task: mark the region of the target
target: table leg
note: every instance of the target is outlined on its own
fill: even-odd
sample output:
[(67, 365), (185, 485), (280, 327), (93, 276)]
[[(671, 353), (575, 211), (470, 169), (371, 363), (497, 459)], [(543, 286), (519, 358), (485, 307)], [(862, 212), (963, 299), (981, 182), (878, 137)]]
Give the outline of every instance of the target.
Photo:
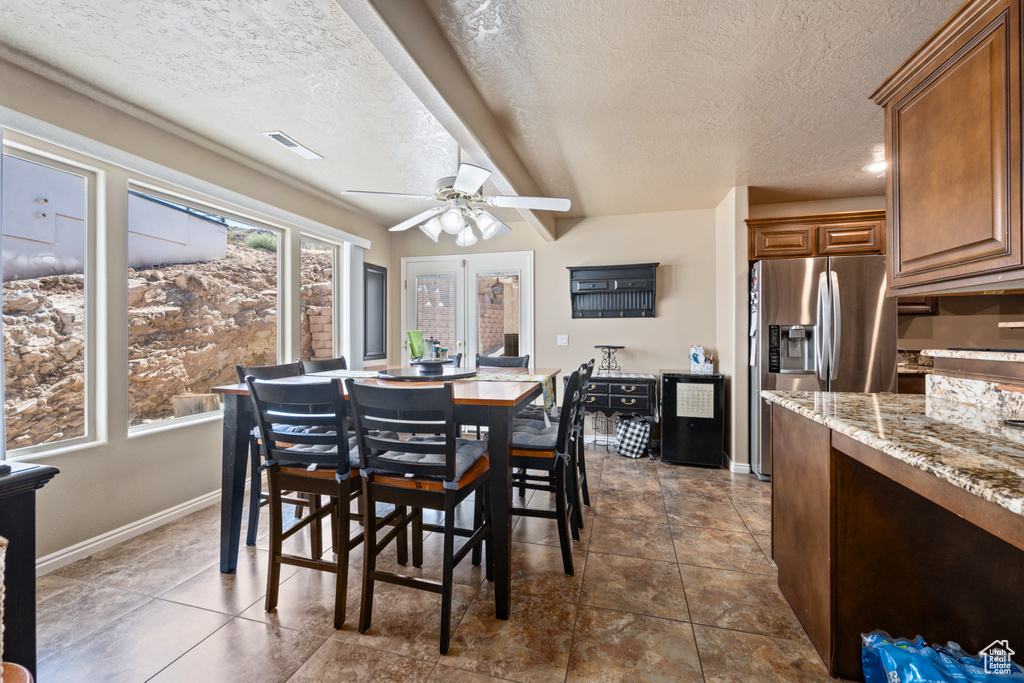
[(490, 475), (494, 569), (495, 611), (498, 619), (508, 619), (510, 610), (511, 566), (511, 544), (512, 516), (510, 512), (512, 489), (509, 462), (509, 453), (511, 445), (511, 427), (513, 412), (508, 406), (491, 406), (488, 411), (488, 446), (490, 462)]
[(222, 490), (220, 546), (220, 573), (232, 573), (236, 570), (244, 497), (244, 486), (248, 453), (248, 434), (255, 425), (248, 395), (224, 394), (224, 405), (222, 456)]

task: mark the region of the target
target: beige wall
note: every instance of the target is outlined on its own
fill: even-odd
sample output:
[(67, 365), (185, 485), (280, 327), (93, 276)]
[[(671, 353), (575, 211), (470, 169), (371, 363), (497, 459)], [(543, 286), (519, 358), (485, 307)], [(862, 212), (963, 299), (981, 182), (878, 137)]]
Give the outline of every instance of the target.
[(1014, 295), (989, 295), (949, 296), (940, 298), (938, 316), (900, 316), (898, 330), (899, 344), (902, 349), (913, 350), (955, 347), (970, 347), (1019, 348), (1024, 347), (1024, 330), (998, 328), (998, 322), (1024, 321), (1024, 294)]
[[(98, 257), (97, 306), (90, 321), (106, 322), (98, 331), (90, 382), (101, 390), (97, 398), (98, 441), (61, 452), (34, 456), (27, 460), (58, 467), (62, 473), (38, 493), (37, 553), (45, 557), (220, 490), (221, 421), (218, 417), (129, 436), (127, 430), (127, 377), (126, 206), (122, 206), (127, 177), (114, 169), (105, 174), (108, 205), (101, 208), (106, 222), (96, 228), (109, 234), (109, 249)], [(206, 149), (189, 136), (179, 136), (143, 120), (129, 116), (0, 60), (0, 106), (78, 134), (321, 223), (374, 241), (364, 259), (385, 266), (392, 262), (387, 231), (345, 210), (342, 204), (325, 193), (304, 190), (274, 174)]]
[[(627, 372), (657, 373), (660, 369), (688, 367), (687, 353), (690, 344), (699, 344), (716, 353), (715, 261), (715, 210), (701, 210), (588, 218), (563, 231), (555, 242), (543, 242), (525, 222), (512, 223), (513, 232), (464, 250), (455, 246), (453, 236), (442, 234), (437, 245), (416, 228), (396, 235), (392, 244), (392, 273), (400, 274), (402, 257), (532, 250), (535, 254), (535, 365), (568, 370), (597, 355), (596, 344), (615, 344), (627, 347), (618, 353), (619, 365)], [(655, 319), (571, 319), (568, 266), (641, 263), (659, 262)], [(398, 357), (404, 329), (400, 321), (401, 283), (395, 281), (390, 302), (391, 356)], [(569, 334), (569, 346), (556, 346), (556, 335)]]
[(853, 211), (886, 210), (885, 195), (875, 196), (786, 203), (751, 205), (749, 209), (749, 218), (770, 218)]

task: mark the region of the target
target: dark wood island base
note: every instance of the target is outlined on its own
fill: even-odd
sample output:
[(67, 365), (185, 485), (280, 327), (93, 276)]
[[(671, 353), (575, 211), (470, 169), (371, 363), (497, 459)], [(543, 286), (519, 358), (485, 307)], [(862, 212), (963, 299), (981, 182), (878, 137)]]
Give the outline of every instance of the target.
[(779, 587), (793, 608), (832, 676), (863, 681), (860, 660), (861, 634), (880, 628), (897, 637), (923, 636), (930, 643), (958, 642), (965, 650), (975, 653), (997, 639), (1024, 646), (1024, 517), (777, 404), (772, 406), (772, 453), (774, 470), (772, 497), (773, 558), (778, 566)]

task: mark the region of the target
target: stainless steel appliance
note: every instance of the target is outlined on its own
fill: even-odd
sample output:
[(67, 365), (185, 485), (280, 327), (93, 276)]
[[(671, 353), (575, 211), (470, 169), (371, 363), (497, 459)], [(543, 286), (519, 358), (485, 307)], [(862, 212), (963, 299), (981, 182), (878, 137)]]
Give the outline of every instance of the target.
[(751, 271), (750, 442), (751, 468), (758, 477), (765, 480), (771, 476), (770, 441), (770, 406), (759, 394), (762, 389), (849, 392), (896, 392), (897, 311), (895, 298), (886, 298), (885, 257), (870, 255), (756, 261)]

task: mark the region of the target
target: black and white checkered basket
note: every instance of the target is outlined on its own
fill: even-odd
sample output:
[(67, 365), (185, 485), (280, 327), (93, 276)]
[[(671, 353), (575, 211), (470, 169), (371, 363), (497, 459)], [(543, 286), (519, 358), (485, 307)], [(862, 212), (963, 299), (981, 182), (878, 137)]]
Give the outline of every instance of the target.
[(638, 414), (621, 415), (616, 418), (617, 452), (621, 455), (635, 459), (643, 456), (647, 450), (651, 427), (650, 423), (642, 416)]

